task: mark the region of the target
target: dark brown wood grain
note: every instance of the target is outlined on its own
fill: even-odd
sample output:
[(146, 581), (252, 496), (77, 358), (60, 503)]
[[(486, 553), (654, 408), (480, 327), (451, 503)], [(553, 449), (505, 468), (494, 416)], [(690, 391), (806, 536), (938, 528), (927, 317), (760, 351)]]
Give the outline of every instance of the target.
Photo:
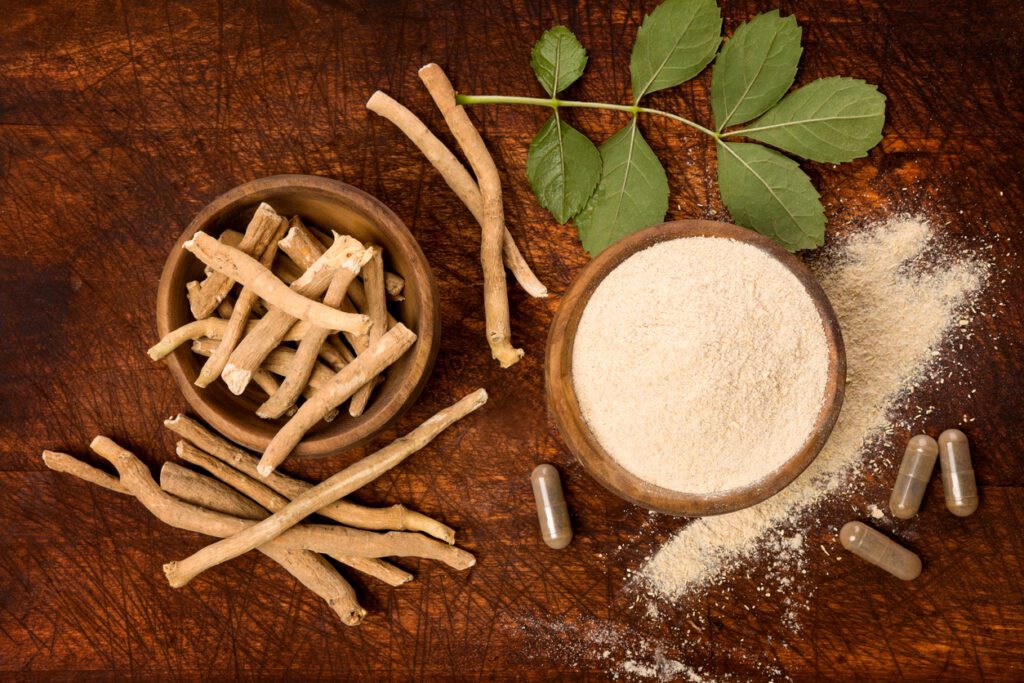
[[(904, 418), (933, 403), (938, 410), (912, 423), (916, 431), (963, 425), (972, 442), (981, 495), (979, 512), (963, 520), (946, 513), (935, 480), (918, 519), (899, 526), (899, 536), (926, 560), (921, 579), (905, 585), (835, 552), (837, 526), (870, 503), (884, 504), (895, 468), (870, 473), (863, 495), (832, 500), (807, 520), (805, 578), (787, 594), (760, 589), (771, 566), (753, 562), (686, 605), (661, 604), (654, 619), (631, 590), (629, 572), (686, 521), (650, 514), (607, 493), (574, 463), (545, 412), (542, 376), (544, 339), (561, 295), (587, 260), (571, 227), (558, 226), (534, 201), (524, 177), (526, 147), (545, 113), (516, 107), (471, 110), (503, 173), (510, 230), (554, 296), (533, 301), (510, 283), (514, 340), (528, 355), (509, 371), (498, 370), (484, 341), (478, 227), (425, 160), (389, 123), (364, 111), (363, 102), (381, 87), (441, 130), (440, 120), (415, 75), (422, 63), (439, 62), (461, 91), (541, 94), (528, 65), (529, 46), (551, 24), (566, 23), (589, 49), (588, 73), (573, 91), (580, 99), (624, 101), (628, 92), (629, 45), (652, 0), (640, 2), (66, 2), (17, 0), (5, 4), (0, 30), (0, 384), (0, 676), (16, 679), (201, 678), (605, 678), (635, 654), (599, 635), (623, 631), (710, 675), (760, 679), (769, 672), (799, 680), (1018, 680), (1024, 677), (1024, 432), (1021, 421), (1024, 278), (1020, 267), (1024, 192), (1023, 6), (1015, 0), (747, 0), (723, 3), (726, 29), (776, 5), (801, 21), (805, 49), (799, 81), (841, 73), (878, 83), (890, 100), (884, 141), (867, 158), (839, 167), (806, 165), (823, 194), (831, 237), (898, 211), (921, 212), (993, 261), (992, 286), (951, 372), (970, 375), (969, 381), (925, 385), (897, 406)], [(235, 184), (276, 173), (311, 173), (348, 181), (382, 200), (411, 228), (433, 267), (441, 295), (442, 345), (434, 372), (419, 402), (381, 440), (400, 434), (468, 390), (483, 385), (492, 395), (489, 404), (355, 498), (366, 503), (402, 502), (445, 520), (480, 561), (472, 571), (458, 574), (426, 562), (402, 562), (418, 579), (396, 590), (353, 577), (370, 616), (358, 629), (343, 628), (322, 603), (254, 553), (209, 572), (182, 590), (169, 589), (159, 565), (194, 552), (204, 540), (162, 525), (133, 501), (47, 471), (38, 458), (44, 447), (81, 454), (94, 434), (105, 433), (134, 448), (154, 470), (172, 455), (173, 438), (159, 423), (186, 407), (168, 371), (144, 353), (155, 338), (155, 292), (162, 264), (177, 237), (202, 206)], [(708, 141), (667, 122), (645, 120), (645, 133), (666, 164), (672, 192), (669, 218), (723, 218)], [(542, 460), (560, 468), (577, 534), (569, 550), (551, 551), (539, 539), (528, 474)], [(650, 98), (657, 105), (709, 120), (707, 73), (691, 83)], [(600, 141), (624, 122), (620, 115), (572, 111), (571, 122)], [(287, 465), (288, 471), (319, 480), (368, 451), (359, 449), (336, 458)], [(786, 622), (783, 596), (801, 606), (798, 631)], [(896, 454), (909, 433), (899, 430), (882, 448)]]

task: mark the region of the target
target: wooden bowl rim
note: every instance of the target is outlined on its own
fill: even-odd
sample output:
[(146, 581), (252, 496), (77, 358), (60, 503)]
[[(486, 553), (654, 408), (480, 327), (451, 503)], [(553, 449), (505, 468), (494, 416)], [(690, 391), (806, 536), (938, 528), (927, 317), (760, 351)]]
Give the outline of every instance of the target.
[[(722, 222), (699, 220), (679, 220), (650, 227), (620, 240), (607, 248), (582, 270), (565, 294), (553, 321), (548, 338), (545, 369), (546, 395), (555, 423), (570, 449), (587, 472), (608, 490), (626, 500), (658, 512), (691, 517), (721, 514), (749, 507), (774, 495), (787, 486), (808, 467), (824, 446), (837, 420), (844, 397), (846, 370), (845, 349), (838, 321), (826, 294), (812, 273), (800, 260), (768, 238), (745, 228)], [(582, 417), (572, 381), (572, 359), (574, 339), (582, 313), (594, 291), (608, 273), (634, 254), (658, 243), (680, 238), (699, 236), (729, 238), (757, 247), (778, 261), (794, 274), (810, 295), (822, 320), (829, 352), (829, 369), (823, 404), (808, 439), (797, 453), (775, 470), (749, 485), (711, 494), (697, 494), (675, 491), (654, 485), (627, 471), (604, 450)]]
[[(430, 376), (439, 350), (440, 322), (439, 299), (436, 282), (429, 264), (417, 241), (401, 219), (377, 198), (351, 185), (328, 177), (294, 174), (283, 174), (253, 180), (228, 190), (214, 199), (197, 214), (179, 237), (165, 263), (158, 287), (156, 312), (158, 333), (162, 337), (171, 331), (170, 320), (174, 297), (184, 295), (174, 290), (174, 283), (193, 256), (183, 249), (184, 242), (234, 206), (247, 202), (252, 195), (285, 190), (296, 190), (337, 200), (363, 214), (376, 228), (393, 239), (410, 263), (410, 272), (402, 274), (418, 283), (406, 293), (414, 300), (418, 310), (417, 339), (410, 352), (413, 375), (391, 394), (375, 398), (362, 416), (351, 421), (346, 416), (319, 433), (310, 435), (297, 446), (290, 457), (305, 458), (321, 458), (338, 454), (367, 442), (394, 422), (419, 396)], [(189, 406), (216, 431), (233, 441), (261, 453), (269, 443), (269, 439), (233, 418), (232, 412), (238, 406), (224, 406), (192, 383), (184, 362), (190, 352), (186, 343), (164, 359)]]

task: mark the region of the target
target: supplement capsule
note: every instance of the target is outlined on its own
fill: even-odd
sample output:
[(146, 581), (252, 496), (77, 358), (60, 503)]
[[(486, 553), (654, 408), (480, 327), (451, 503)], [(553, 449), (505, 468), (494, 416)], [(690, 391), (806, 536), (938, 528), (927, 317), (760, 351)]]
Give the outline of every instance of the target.
[(938, 455), (938, 445), (932, 437), (925, 435), (918, 435), (911, 438), (907, 445), (889, 503), (893, 515), (900, 519), (909, 519), (917, 513), (926, 490)]
[(559, 473), (554, 466), (544, 463), (536, 467), (531, 474), (532, 485), (542, 537), (546, 545), (554, 549), (564, 549), (571, 542), (573, 534), (566, 502), (562, 490)]
[(939, 438), (940, 462), (946, 505), (950, 512), (961, 517), (970, 515), (977, 509), (979, 500), (967, 436), (961, 430), (950, 429), (943, 432)]
[(907, 581), (915, 579), (920, 575), (922, 566), (919, 556), (876, 530), (861, 522), (851, 521), (840, 529), (840, 541), (843, 547), (859, 557), (899, 578)]

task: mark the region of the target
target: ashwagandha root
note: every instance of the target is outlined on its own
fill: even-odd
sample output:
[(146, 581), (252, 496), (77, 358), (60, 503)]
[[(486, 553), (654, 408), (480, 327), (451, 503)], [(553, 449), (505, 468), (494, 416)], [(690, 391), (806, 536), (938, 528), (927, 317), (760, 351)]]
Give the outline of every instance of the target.
[[(266, 203), (260, 203), (241, 240), (237, 245), (237, 250), (251, 257), (259, 258), (275, 236), (282, 218)], [(232, 288), (233, 284), (232, 279), (219, 272), (213, 272), (190, 295), (190, 305), (193, 316), (197, 319), (209, 317)], [(220, 242), (223, 247), (236, 248), (225, 242)]]
[[(160, 360), (174, 351), (182, 344), (202, 338), (222, 340), (229, 320), (214, 317), (210, 317), (188, 323), (170, 332), (146, 352), (152, 360)], [(281, 341), (298, 342), (308, 333), (312, 326), (304, 321), (296, 321), (283, 337)], [(245, 335), (254, 330), (259, 321), (249, 320), (245, 327)]]
[(278, 537), (306, 517), (363, 486), (399, 464), (411, 455), (425, 446), (451, 424), (483, 405), (487, 399), (486, 390), (479, 389), (430, 418), (419, 427), (386, 447), (357, 462), (298, 496), (277, 513), (236, 535), (213, 544), (179, 562), (165, 564), (165, 572), (172, 586), (181, 587), (203, 571), (240, 555)]
[[(286, 533), (278, 535), (283, 549), (308, 550), (329, 555), (365, 557), (414, 556), (441, 561), (456, 569), (467, 569), (476, 563), (471, 553), (418, 534), (403, 532), (391, 532), (380, 534), (341, 526), (309, 524), (291, 527)], [(218, 513), (174, 499), (156, 485), (145, 466), (135, 456), (107, 438), (99, 436), (89, 445), (95, 452), (111, 462), (118, 471), (121, 483), (161, 520), (173, 526), (224, 537), (239, 533), (254, 525), (252, 521)]]
[(416, 334), (400, 323), (365, 351), (357, 356), (355, 360), (340, 371), (326, 384), (305, 401), (296, 413), (275, 435), (267, 447), (257, 467), (260, 474), (265, 477), (287, 458), (309, 430), (329, 411), (336, 408), (355, 393), (359, 388), (378, 375), (397, 360), (412, 346), (416, 339)]
[(505, 228), (501, 183), (497, 168), (484, 142), (462, 106), (458, 105), (453, 87), (441, 68), (435, 64), (428, 64), (420, 69), (419, 74), (421, 79), (467, 158), (478, 180), (483, 209), (481, 259), (484, 281), (484, 299), (486, 332), (492, 355), (504, 369), (521, 360), (524, 352), (512, 346), (506, 280), (502, 259), (502, 238)]
[[(186, 503), (162, 491), (153, 480), (145, 466), (132, 455), (125, 456), (118, 454), (120, 479), (65, 454), (46, 451), (43, 455), (44, 463), (52, 469), (71, 474), (84, 480), (136, 498), (155, 516), (171, 526), (214, 536), (213, 530), (220, 530), (225, 522), (234, 518), (220, 515)], [(278, 563), (301, 583), (325, 600), (346, 625), (359, 625), (366, 613), (359, 605), (352, 587), (321, 556), (306, 550), (288, 548), (286, 541), (276, 540), (261, 547), (260, 551)], [(122, 470), (130, 470), (129, 477), (125, 477)]]
[[(483, 203), (478, 185), (463, 165), (441, 140), (437, 138), (415, 114), (382, 91), (376, 91), (366, 103), (368, 109), (382, 116), (398, 127), (423, 154), (439, 173), (449, 187), (459, 198), (482, 227), (484, 223)], [(533, 297), (547, 297), (547, 289), (538, 279), (522, 255), (507, 227), (503, 232), (502, 248), (505, 264), (522, 288)]]
[[(257, 482), (257, 458), (211, 431), (195, 420), (185, 415), (180, 414), (165, 421), (164, 425), (174, 433), (196, 446), (203, 452), (229, 466), (229, 470), (207, 470), (219, 479), (222, 472), (237, 471), (247, 476), (249, 481), (268, 488), (288, 500), (298, 497), (313, 487), (310, 483), (293, 478), (276, 471)], [(318, 510), (317, 514), (348, 526), (371, 530), (401, 530), (422, 532), (451, 544), (455, 542), (455, 531), (442, 523), (418, 512), (410, 510), (399, 504), (384, 508), (371, 508), (344, 500), (337, 500)], [(242, 480), (236, 479), (226, 483), (238, 489), (269, 509), (268, 505), (237, 483)], [(194, 463), (205, 467), (205, 461)]]
[[(243, 287), (233, 308), (220, 345), (215, 353), (209, 357), (202, 367), (195, 382), (198, 387), (206, 387), (219, 377), (225, 366), (231, 353), (243, 336), (252, 309), (259, 297), (251, 287)], [(260, 265), (269, 269), (273, 262), (278, 250), (278, 241), (283, 236), (289, 222), (282, 217), (271, 241), (265, 249), (259, 260)]]
[[(237, 395), (242, 393), (250, 380), (251, 374), (280, 342), (296, 319), (279, 308), (272, 307), (252, 331), (239, 344), (232, 353), (222, 375), (230, 391)], [(364, 252), (363, 245), (353, 238), (338, 235), (331, 247), (321, 253), (306, 269), (302, 276), (290, 285), (291, 290), (303, 297), (320, 297), (325, 293), (335, 272), (344, 264)], [(284, 251), (289, 240), (288, 235), (279, 242), (279, 247)], [(368, 325), (370, 319), (364, 316)]]
[[(216, 480), (180, 466), (172, 462), (166, 462), (160, 470), (160, 488), (188, 503), (244, 519), (261, 520), (270, 515), (268, 511), (241, 493)], [(359, 558), (331, 555), (332, 559), (393, 585), (400, 585), (411, 580), (412, 576), (389, 562), (376, 558)], [(289, 551), (305, 554), (310, 551)], [(320, 559), (315, 553), (309, 553)], [(334, 570), (327, 564), (328, 569)]]
[[(285, 413), (295, 402), (306, 385), (324, 345), (325, 340), (332, 330), (313, 326), (299, 344), (291, 364), (280, 389), (257, 409), (257, 416), (266, 419), (275, 419)], [(351, 283), (365, 264), (373, 258), (373, 249), (364, 249), (357, 258), (345, 262), (336, 272), (324, 297), (324, 304), (335, 308), (340, 306)], [(380, 320), (381, 330), (386, 324), (386, 320)], [(376, 325), (377, 321), (370, 315), (371, 322)], [(371, 326), (371, 336), (375, 333)]]
[(122, 485), (118, 478), (83, 462), (67, 454), (53, 451), (43, 451), (42, 458), (48, 468), (55, 471), (69, 474), (87, 482), (124, 495), (132, 495), (130, 491)]
[(286, 285), (267, 268), (240, 250), (224, 245), (200, 230), (191, 240), (184, 243), (183, 247), (212, 268), (247, 287), (273, 307), (280, 309), (297, 319), (301, 319), (321, 327), (363, 334), (369, 331), (370, 321), (366, 316), (355, 315), (331, 308), (318, 301), (305, 297)]
[[(384, 268), (381, 249), (372, 247), (372, 257), (365, 265), (362, 270), (367, 308), (365, 312), (369, 315), (372, 324), (368, 337), (368, 346), (372, 346), (380, 340), (387, 328), (387, 296), (385, 285)], [(376, 375), (365, 384), (360, 387), (353, 396), (349, 404), (349, 414), (353, 417), (357, 417), (363, 414), (376, 383)]]

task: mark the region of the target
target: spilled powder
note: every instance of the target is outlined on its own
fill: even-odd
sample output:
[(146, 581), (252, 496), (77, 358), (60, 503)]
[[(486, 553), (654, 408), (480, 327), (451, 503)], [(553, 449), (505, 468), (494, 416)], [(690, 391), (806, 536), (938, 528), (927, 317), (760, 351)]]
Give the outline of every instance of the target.
[(988, 273), (986, 264), (965, 254), (957, 258), (945, 256), (934, 242), (933, 230), (925, 219), (900, 216), (853, 235), (815, 270), (839, 318), (846, 346), (848, 378), (843, 408), (831, 437), (817, 459), (793, 484), (763, 503), (739, 512), (696, 520), (681, 530), (649, 559), (639, 574), (654, 595), (671, 599), (724, 579), (740, 561), (759, 556), (771, 545), (765, 541), (778, 535), (780, 529), (793, 527), (817, 502), (837, 491), (861, 467), (864, 448), (891, 428), (888, 415), (898, 402), (925, 379), (947, 333), (963, 325), (965, 312), (981, 289)]
[(631, 256), (605, 277), (588, 302), (574, 339), (573, 382), (583, 415), (598, 441), (624, 468), (644, 480), (669, 489), (702, 494), (729, 490), (761, 480), (786, 462), (806, 442), (821, 409), (827, 380), (828, 352), (822, 321), (806, 288), (788, 269), (759, 248), (729, 238), (691, 237), (661, 242)]

